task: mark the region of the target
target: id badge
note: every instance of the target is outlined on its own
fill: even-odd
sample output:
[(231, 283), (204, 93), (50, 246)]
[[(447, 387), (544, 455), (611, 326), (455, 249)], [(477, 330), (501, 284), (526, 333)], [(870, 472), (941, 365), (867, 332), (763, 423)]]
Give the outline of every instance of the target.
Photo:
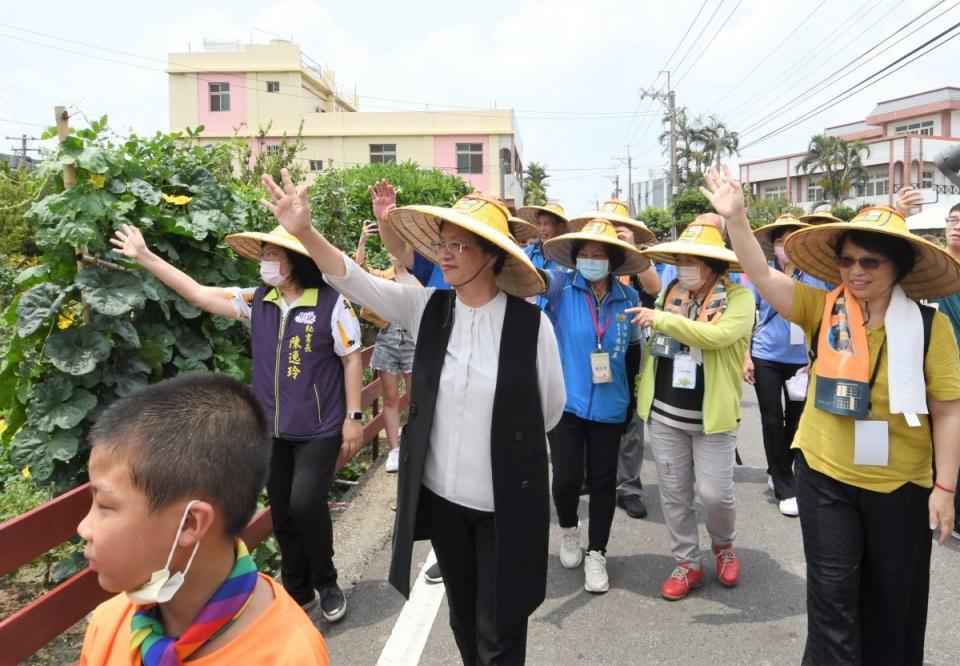
[(854, 458), (854, 464), (886, 467), (889, 462), (889, 433), (887, 421), (865, 420), (856, 420), (855, 425)]
[(696, 388), (696, 372), (697, 364), (690, 354), (676, 354), (673, 360), (673, 379), (672, 384), (673, 388), (692, 390)]
[(794, 345), (805, 344), (805, 334), (803, 329), (795, 323), (790, 322), (789, 337), (789, 344)]
[(595, 352), (590, 355), (593, 384), (600, 384), (612, 382), (612, 375), (609, 354), (606, 352)]

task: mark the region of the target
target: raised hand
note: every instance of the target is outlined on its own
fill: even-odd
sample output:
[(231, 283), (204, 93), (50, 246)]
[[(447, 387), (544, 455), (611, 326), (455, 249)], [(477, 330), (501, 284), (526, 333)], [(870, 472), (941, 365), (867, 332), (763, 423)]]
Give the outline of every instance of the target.
[(728, 165), (723, 164), (723, 176), (714, 166), (710, 167), (704, 176), (705, 186), (701, 186), (699, 190), (710, 202), (716, 212), (726, 219), (731, 219), (745, 215), (745, 207), (741, 182), (735, 180)]
[(911, 215), (912, 209), (919, 207), (922, 203), (923, 199), (923, 194), (917, 189), (910, 187), (904, 187), (899, 191), (896, 207), (897, 211), (905, 218)]
[(365, 242), (370, 236), (374, 236), (378, 234), (378, 226), (377, 222), (371, 221), (365, 221), (363, 224), (360, 237), (361, 242)]
[(378, 221), (382, 221), (388, 213), (396, 207), (396, 192), (392, 185), (386, 180), (382, 180), (372, 186), (368, 187), (368, 191), (371, 195), (373, 211)]
[(636, 246), (635, 235), (632, 229), (624, 225), (618, 225), (616, 228), (617, 236), (620, 240), (629, 244), (632, 246)]
[(150, 252), (139, 229), (127, 224), (123, 224), (119, 230), (115, 231), (114, 237), (110, 238), (110, 242), (115, 247), (117, 252), (135, 261), (140, 262), (151, 253)]
[(294, 187), (288, 170), (285, 168), (281, 170), (282, 187), (275, 182), (271, 175), (265, 173), (262, 177), (262, 183), (273, 201), (261, 198), (261, 204), (269, 210), (285, 230), (296, 237), (308, 232), (312, 227), (310, 208), (306, 185), (301, 185), (297, 188)]

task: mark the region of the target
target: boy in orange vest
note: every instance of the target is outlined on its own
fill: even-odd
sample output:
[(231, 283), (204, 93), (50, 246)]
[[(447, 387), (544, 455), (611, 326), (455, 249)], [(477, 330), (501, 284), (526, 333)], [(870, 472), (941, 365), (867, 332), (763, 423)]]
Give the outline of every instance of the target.
[(86, 634), (80, 661), (81, 666), (165, 666), (189, 661), (196, 666), (245, 663), (266, 664), (329, 664), (325, 642), (306, 614), (275, 580), (258, 572), (239, 536), (255, 511), (257, 498), (267, 476), (270, 441), (262, 411), (252, 394), (233, 379), (213, 374), (191, 374), (152, 385), (113, 404), (98, 420), (92, 431), (89, 471), (94, 502), (77, 530), (86, 543), (85, 554), (103, 589), (119, 594), (95, 609)]

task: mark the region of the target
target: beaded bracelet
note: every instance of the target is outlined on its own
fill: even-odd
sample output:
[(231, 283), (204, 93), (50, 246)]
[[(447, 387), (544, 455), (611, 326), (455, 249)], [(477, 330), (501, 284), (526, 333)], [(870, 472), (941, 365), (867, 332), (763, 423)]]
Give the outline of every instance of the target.
[(950, 494), (954, 494), (956, 493), (956, 489), (951, 489), (944, 486), (940, 484), (935, 482), (934, 487), (939, 489)]

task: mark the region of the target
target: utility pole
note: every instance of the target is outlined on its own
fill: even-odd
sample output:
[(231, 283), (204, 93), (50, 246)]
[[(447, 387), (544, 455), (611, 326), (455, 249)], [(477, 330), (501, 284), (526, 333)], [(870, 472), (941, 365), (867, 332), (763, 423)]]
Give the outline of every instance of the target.
[(630, 154), (630, 147), (628, 143), (627, 148), (628, 183), (628, 209), (631, 217), (635, 216), (635, 210), (632, 186), (632, 158)]
[(672, 204), (672, 199), (678, 192), (679, 187), (677, 161), (676, 99), (675, 92), (671, 87), (671, 71), (662, 69), (661, 73), (667, 73), (667, 92), (641, 89), (640, 94), (641, 99), (647, 98), (656, 99), (666, 104), (670, 125), (670, 159), (671, 195), (668, 205)]
[(41, 140), (37, 137), (29, 136), (23, 133), (20, 137), (8, 136), (4, 137), (8, 140), (20, 140), (21, 146), (19, 150), (13, 148), (14, 155), (18, 155), (25, 160), (28, 152), (39, 152), (39, 149), (35, 148), (29, 148), (27, 142)]
[(614, 177), (614, 185), (613, 198), (619, 200), (620, 196), (621, 189), (619, 185), (619, 176), (617, 173)]

